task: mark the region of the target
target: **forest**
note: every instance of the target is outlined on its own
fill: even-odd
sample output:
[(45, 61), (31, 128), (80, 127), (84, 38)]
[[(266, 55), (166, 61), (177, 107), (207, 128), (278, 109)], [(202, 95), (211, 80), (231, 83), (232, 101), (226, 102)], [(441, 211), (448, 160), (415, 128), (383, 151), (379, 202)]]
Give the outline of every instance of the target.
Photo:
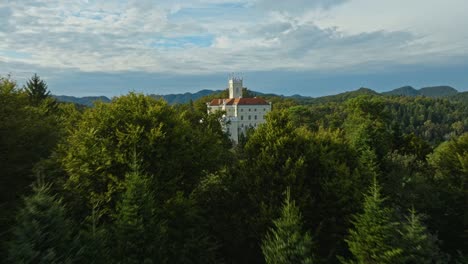
[(163, 100), (134, 92), (114, 98), (108, 103), (98, 102), (92, 107), (56, 101), (49, 92), (46, 81), (35, 75), (21, 88), (11, 76), (0, 78), (0, 262), (7, 263), (335, 263), (468, 263), (468, 102), (450, 97), (401, 96), (367, 93), (355, 93), (309, 101), (267, 96), (274, 106), (266, 122), (240, 139), (239, 144), (232, 144), (219, 123), (222, 113), (207, 115), (206, 104), (211, 98), (225, 96), (226, 92), (206, 96), (190, 103), (170, 105)]

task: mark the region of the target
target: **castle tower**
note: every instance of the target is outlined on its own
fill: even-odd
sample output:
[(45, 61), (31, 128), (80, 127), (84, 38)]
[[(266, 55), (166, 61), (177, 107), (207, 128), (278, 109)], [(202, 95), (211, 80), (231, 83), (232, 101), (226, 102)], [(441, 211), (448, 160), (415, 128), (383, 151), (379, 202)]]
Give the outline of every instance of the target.
[(229, 80), (229, 98), (242, 98), (243, 80), (242, 78), (238, 77), (231, 77)]

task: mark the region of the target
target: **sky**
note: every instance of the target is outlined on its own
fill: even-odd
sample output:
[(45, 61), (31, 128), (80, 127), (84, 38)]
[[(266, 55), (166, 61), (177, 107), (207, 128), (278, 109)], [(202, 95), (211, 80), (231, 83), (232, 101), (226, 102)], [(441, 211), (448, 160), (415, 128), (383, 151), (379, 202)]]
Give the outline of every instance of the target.
[(59, 95), (87, 96), (94, 95), (117, 96), (132, 91), (154, 94), (194, 92), (204, 89), (225, 89), (229, 75), (234, 73), (243, 77), (245, 86), (254, 91), (291, 95), (322, 96), (367, 87), (380, 92), (407, 85), (417, 88), (428, 86), (450, 85), (462, 92), (468, 89), (468, 1), (464, 0), (198, 0), (111, 0), (0, 0), (0, 76), (9, 74), (21, 85), (35, 73), (47, 82), (52, 93)]

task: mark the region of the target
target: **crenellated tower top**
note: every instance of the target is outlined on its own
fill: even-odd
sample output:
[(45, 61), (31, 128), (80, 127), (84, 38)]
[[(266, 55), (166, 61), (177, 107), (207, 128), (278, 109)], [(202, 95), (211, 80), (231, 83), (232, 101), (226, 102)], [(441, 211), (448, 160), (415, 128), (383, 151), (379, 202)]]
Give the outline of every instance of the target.
[(242, 98), (243, 80), (241, 77), (237, 76), (230, 76), (228, 83), (229, 83), (229, 98)]

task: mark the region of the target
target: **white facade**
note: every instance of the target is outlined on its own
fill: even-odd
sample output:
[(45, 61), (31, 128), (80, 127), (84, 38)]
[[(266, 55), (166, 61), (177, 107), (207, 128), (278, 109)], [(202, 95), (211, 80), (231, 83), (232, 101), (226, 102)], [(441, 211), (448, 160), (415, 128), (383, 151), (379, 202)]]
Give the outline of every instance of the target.
[(223, 129), (228, 133), (233, 141), (237, 143), (239, 138), (239, 135), (246, 132), (248, 128), (257, 128), (260, 124), (265, 123), (265, 115), (271, 111), (271, 104), (260, 98), (242, 98), (242, 79), (238, 78), (231, 78), (229, 81), (229, 99), (214, 99), (209, 103), (207, 103), (208, 113), (213, 113), (217, 111), (226, 111), (222, 121), (223, 123)]

